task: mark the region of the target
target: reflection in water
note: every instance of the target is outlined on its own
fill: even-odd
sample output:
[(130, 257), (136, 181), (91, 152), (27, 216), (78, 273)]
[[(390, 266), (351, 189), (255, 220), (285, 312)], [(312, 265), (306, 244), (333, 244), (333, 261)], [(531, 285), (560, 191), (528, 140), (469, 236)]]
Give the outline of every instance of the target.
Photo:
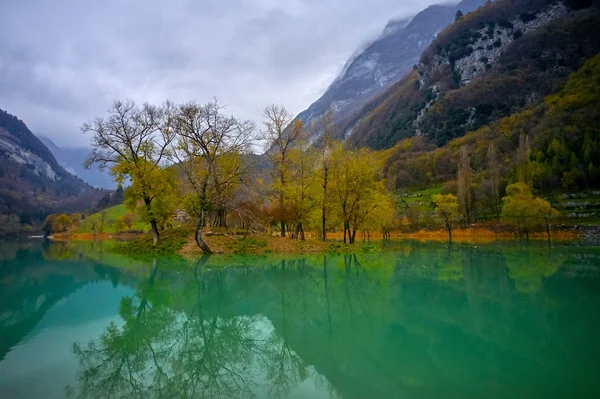
[(3, 353), (14, 347), (58, 300), (72, 292), (86, 290), (89, 282), (105, 280), (134, 288), (134, 294), (121, 296), (117, 315), (102, 332), (74, 341), (71, 352), (77, 363), (76, 380), (65, 376), (66, 393), (73, 397), (196, 397), (221, 398), (274, 397), (458, 397), (592, 397), (600, 386), (596, 378), (600, 349), (594, 334), (600, 326), (599, 254), (581, 248), (482, 247), (411, 244), (383, 254), (333, 255), (290, 258), (265, 257), (245, 258), (204, 257), (192, 263), (173, 258), (136, 261), (85, 248), (62, 246), (9, 251), (9, 258), (0, 261), (2, 284), (0, 335), (9, 342)]

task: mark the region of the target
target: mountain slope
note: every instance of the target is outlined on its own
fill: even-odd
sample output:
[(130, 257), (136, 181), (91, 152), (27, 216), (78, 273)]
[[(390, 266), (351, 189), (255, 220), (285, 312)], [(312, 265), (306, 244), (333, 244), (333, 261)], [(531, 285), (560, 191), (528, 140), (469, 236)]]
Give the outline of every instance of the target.
[(445, 29), (423, 53), (418, 69), (413, 71), (401, 81), (373, 100), (340, 124), (340, 130), (348, 135), (351, 143), (359, 146), (364, 145), (376, 148), (388, 148), (404, 138), (422, 136), (434, 144), (441, 145), (454, 138), (506, 116), (539, 103), (543, 97), (558, 90), (569, 74), (575, 71), (588, 59), (600, 51), (600, 36), (596, 32), (600, 19), (598, 8), (568, 7), (559, 2), (551, 0), (498, 0), (476, 10)]
[[(538, 105), (508, 116), (451, 141), (441, 147), (426, 144), (423, 137), (415, 137), (401, 141), (390, 152), (385, 171), (397, 188), (436, 185), (456, 179), (460, 147), (466, 147), (469, 156), (474, 178), (474, 198), (484, 198), (489, 195), (489, 147), (494, 145), (499, 174), (504, 185), (516, 179), (519, 162), (519, 147), (523, 141), (522, 136), (527, 135), (531, 153), (526, 166), (521, 166), (528, 180), (538, 190), (551, 197), (561, 192), (583, 191), (600, 188), (600, 53), (587, 61), (578, 71), (571, 74), (558, 92), (545, 97)], [(600, 215), (600, 205), (587, 203), (584, 207), (568, 211), (574, 214), (581, 213), (583, 217)], [(578, 196), (569, 196), (563, 205), (567, 210)]]
[(94, 187), (108, 189), (116, 189), (117, 185), (113, 180), (108, 173), (95, 169), (86, 169), (83, 165), (90, 151), (89, 149), (84, 147), (70, 148), (63, 148), (58, 146), (50, 139), (44, 136), (38, 136), (51, 152), (63, 168), (64, 168), (70, 173), (80, 178), (85, 182)]
[(484, 0), (465, 0), (457, 5), (437, 5), (431, 6), (416, 15), (412, 20), (390, 21), (379, 38), (373, 42), (357, 55), (350, 58), (339, 77), (333, 82), (323, 95), (308, 108), (297, 116), (305, 125), (318, 120), (329, 111), (335, 111), (335, 120), (340, 120), (346, 117), (366, 103), (370, 99), (396, 82), (418, 62), (420, 54), (434, 38), (436, 33), (453, 21), (458, 9), (465, 13), (474, 9), (483, 4)]
[(56, 211), (80, 211), (88, 207), (102, 196), (102, 192), (94, 189), (79, 179), (67, 172), (56, 160), (50, 151), (27, 127), (20, 119), (0, 109), (0, 214), (17, 214), (23, 223), (34, 223), (43, 219), (48, 213)]

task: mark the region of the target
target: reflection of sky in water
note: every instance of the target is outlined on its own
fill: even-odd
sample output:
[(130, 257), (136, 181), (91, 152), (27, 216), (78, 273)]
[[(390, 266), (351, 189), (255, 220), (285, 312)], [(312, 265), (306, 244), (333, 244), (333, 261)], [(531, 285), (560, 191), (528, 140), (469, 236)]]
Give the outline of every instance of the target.
[(109, 281), (95, 284), (89, 284), (68, 297), (60, 300), (48, 311), (36, 326), (18, 345), (12, 349), (0, 363), (0, 390), (5, 398), (61, 398), (65, 396), (64, 388), (67, 383), (75, 383), (78, 363), (72, 352), (73, 342), (86, 342), (101, 335), (110, 322), (122, 323), (117, 313), (121, 296), (134, 294), (134, 290), (121, 286), (114, 289)]
[[(121, 297), (135, 295), (135, 290), (122, 286), (114, 287), (108, 281), (87, 285), (68, 297), (60, 300), (48, 311), (31, 332), (0, 361), (0, 390), (3, 398), (43, 398), (48, 399), (65, 397), (67, 386), (78, 386), (77, 375), (80, 370), (78, 361), (73, 353), (73, 343), (85, 345), (92, 339), (98, 339), (113, 321), (120, 329), (124, 323), (118, 313)], [(311, 365), (306, 368), (310, 377), (291, 388), (286, 397), (299, 399), (306, 398), (330, 398), (328, 392), (321, 388), (327, 380), (317, 373)], [(245, 369), (252, 378), (252, 391), (258, 398), (272, 395), (264, 368), (258, 361), (254, 361)], [(273, 324), (264, 316), (241, 316), (237, 319), (250, 320), (250, 330), (253, 334), (253, 338), (267, 345), (274, 332)], [(183, 316), (178, 318), (179, 325), (185, 321)], [(319, 381), (320, 387), (315, 386), (315, 379)], [(178, 349), (176, 344), (174, 350)]]

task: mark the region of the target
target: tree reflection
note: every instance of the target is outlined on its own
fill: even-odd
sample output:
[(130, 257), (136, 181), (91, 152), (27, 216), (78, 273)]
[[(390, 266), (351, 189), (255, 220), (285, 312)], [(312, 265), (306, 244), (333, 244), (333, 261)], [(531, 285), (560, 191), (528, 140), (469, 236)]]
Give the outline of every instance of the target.
[[(548, 331), (545, 315), (535, 307), (532, 298), (518, 293), (541, 291), (543, 279), (556, 271), (561, 257), (541, 251), (514, 252), (455, 245), (450, 252), (446, 247), (420, 249), (388, 254), (331, 255), (296, 259), (256, 258), (254, 267), (247, 259), (240, 259), (244, 267), (235, 267), (236, 259), (203, 257), (186, 273), (170, 272), (156, 259), (133, 296), (122, 298), (119, 312), (120, 320), (110, 325), (102, 335), (85, 346), (75, 345), (74, 351), (82, 366), (77, 387), (70, 387), (69, 394), (76, 397), (161, 397), (244, 398), (258, 396), (287, 397), (312, 383), (332, 396), (357, 397), (388, 397), (391, 391), (406, 396), (427, 396), (443, 385), (458, 389), (457, 380), (477, 387), (477, 376), (469, 372), (472, 368), (452, 365), (476, 363), (478, 372), (495, 382), (502, 365), (491, 365), (501, 351), (509, 351), (527, 359), (539, 359), (545, 353), (537, 332)], [(527, 321), (532, 330), (525, 329), (513, 317), (528, 308)]]
[(564, 260), (560, 255), (546, 249), (536, 249), (529, 246), (521, 250), (505, 251), (503, 255), (509, 270), (509, 277), (514, 280), (515, 286), (521, 293), (533, 294), (541, 290), (543, 285), (543, 279), (555, 274), (558, 268)]
[(79, 377), (80, 388), (69, 387), (67, 391), (73, 397), (201, 397), (205, 398), (228, 397), (252, 397), (250, 366), (258, 346), (253, 333), (250, 319), (242, 317), (225, 318), (207, 308), (205, 299), (218, 300), (223, 295), (212, 296), (209, 288), (223, 289), (221, 284), (206, 284), (201, 272), (196, 274), (197, 280), (177, 291), (173, 292), (168, 280), (155, 285), (159, 268), (156, 258), (149, 278), (142, 284), (135, 297), (126, 297), (122, 299), (119, 313), (123, 323), (111, 323), (99, 339), (91, 341), (87, 346), (74, 345), (73, 349), (82, 367)]

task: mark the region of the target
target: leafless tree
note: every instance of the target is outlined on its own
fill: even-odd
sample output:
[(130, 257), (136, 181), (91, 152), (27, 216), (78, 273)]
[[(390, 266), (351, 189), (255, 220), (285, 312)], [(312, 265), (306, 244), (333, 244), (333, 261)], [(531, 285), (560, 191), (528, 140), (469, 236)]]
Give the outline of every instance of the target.
[(269, 104), (263, 112), (265, 129), (261, 137), (266, 141), (267, 149), (272, 155), (274, 179), (277, 183), (276, 190), (279, 198), (280, 228), (282, 237), (286, 236), (285, 215), (285, 188), (289, 171), (289, 156), (294, 144), (300, 139), (303, 133), (303, 124), (298, 120), (294, 120), (292, 115), (285, 107), (273, 104)]

